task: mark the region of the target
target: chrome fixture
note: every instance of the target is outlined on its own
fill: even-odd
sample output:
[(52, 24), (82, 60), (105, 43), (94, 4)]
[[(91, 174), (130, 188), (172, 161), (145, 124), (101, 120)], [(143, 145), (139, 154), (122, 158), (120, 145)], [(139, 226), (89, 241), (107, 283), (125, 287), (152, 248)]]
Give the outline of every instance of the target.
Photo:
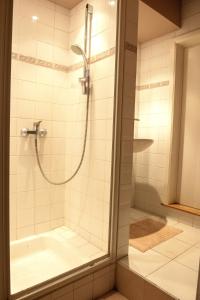
[(75, 44), (71, 45), (71, 50), (77, 55), (81, 55), (83, 59), (84, 63), (83, 77), (79, 78), (79, 80), (82, 86), (82, 94), (87, 95), (90, 89), (90, 72), (89, 65), (88, 61), (91, 56), (91, 34), (92, 26), (93, 10), (93, 6), (89, 4), (86, 4), (85, 17), (85, 25), (84, 44), (84, 51), (79, 45)]
[(93, 6), (89, 4), (86, 4), (86, 9), (88, 14), (93, 14)]
[(88, 66), (86, 55), (82, 48), (78, 45), (76, 44), (74, 44), (71, 46), (71, 50), (77, 55), (82, 55), (84, 61), (84, 65), (87, 70), (89, 69)]
[(90, 57), (91, 55), (91, 40), (92, 26), (93, 10), (93, 6), (89, 4), (86, 4), (85, 17), (85, 26), (84, 43), (84, 52), (85, 52), (87, 57)]
[(21, 135), (22, 137), (26, 137), (30, 135), (38, 135), (40, 137), (44, 137), (46, 136), (48, 131), (44, 128), (40, 128), (40, 123), (43, 121), (39, 120), (41, 121), (35, 122), (33, 123), (33, 127), (32, 129), (26, 128), (22, 128), (21, 131)]
[(82, 48), (78, 45), (75, 44), (71, 46), (71, 50), (77, 55), (81, 55), (83, 59), (84, 63), (84, 66), (83, 77), (79, 78), (79, 80), (82, 86), (82, 94), (87, 94), (89, 89), (89, 78), (90, 74), (89, 67), (87, 60), (86, 55)]
[(90, 66), (88, 62), (90, 60), (91, 50), (91, 31), (92, 23), (93, 7), (87, 3), (86, 7), (85, 22), (85, 35), (84, 50), (78, 45), (72, 45), (71, 48), (74, 53), (82, 56), (84, 63), (84, 71), (83, 78), (78, 79), (82, 83), (83, 92), (86, 96), (86, 109), (85, 124), (85, 128), (83, 142), (83, 146), (81, 155), (80, 160), (77, 166), (70, 177), (67, 178), (62, 181), (55, 181), (49, 178), (46, 174), (41, 163), (38, 147), (39, 140), (38, 137), (40, 136), (44, 136), (48, 133), (44, 129), (40, 128), (41, 121), (35, 122), (33, 130), (26, 129), (26, 132), (29, 131), (29, 133), (24, 135), (25, 137), (29, 134), (34, 134), (35, 151), (37, 160), (38, 166), (43, 177), (47, 182), (53, 185), (62, 185), (67, 183), (71, 181), (76, 175), (79, 171), (82, 165), (85, 156), (87, 139), (88, 125), (89, 114), (90, 94)]
[(81, 83), (83, 88), (83, 94), (87, 95), (86, 100), (86, 111), (85, 124), (85, 128), (82, 153), (78, 165), (70, 177), (62, 181), (54, 181), (50, 179), (46, 174), (41, 163), (38, 147), (39, 140), (38, 137), (45, 137), (47, 134), (47, 130), (39, 127), (42, 121), (34, 122), (33, 125), (33, 129), (25, 128), (21, 128), (21, 136), (26, 137), (30, 135), (30, 134), (34, 135), (35, 150), (38, 166), (43, 177), (47, 182), (53, 185), (62, 185), (67, 183), (71, 181), (76, 175), (79, 171), (82, 165), (85, 154), (86, 148), (87, 139), (88, 125), (89, 114), (90, 86), (90, 67), (88, 63), (91, 53), (91, 29), (92, 23), (93, 7), (87, 3), (86, 7), (85, 22), (85, 35), (84, 50), (78, 45), (72, 45), (71, 48), (73, 52), (77, 55), (81, 55), (83, 59), (84, 63), (84, 73), (83, 78), (78, 79)]

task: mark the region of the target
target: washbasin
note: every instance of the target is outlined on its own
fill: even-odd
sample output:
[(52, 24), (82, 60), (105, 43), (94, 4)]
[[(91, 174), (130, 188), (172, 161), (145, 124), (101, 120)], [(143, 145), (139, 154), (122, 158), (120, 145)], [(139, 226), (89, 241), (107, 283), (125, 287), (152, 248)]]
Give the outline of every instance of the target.
[(137, 138), (133, 140), (133, 153), (136, 153), (141, 152), (145, 150), (153, 144), (153, 140), (151, 139), (144, 139), (140, 138), (142, 139), (138, 138), (137, 140)]

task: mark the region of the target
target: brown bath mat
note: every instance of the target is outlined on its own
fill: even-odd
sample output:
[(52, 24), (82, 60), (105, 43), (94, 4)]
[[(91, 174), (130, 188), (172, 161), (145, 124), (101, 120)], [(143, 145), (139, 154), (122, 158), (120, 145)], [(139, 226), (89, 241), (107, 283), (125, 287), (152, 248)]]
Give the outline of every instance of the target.
[(178, 229), (156, 220), (148, 218), (147, 218), (130, 225), (129, 245), (130, 245), (142, 252), (144, 252), (173, 237), (182, 232), (182, 230)]

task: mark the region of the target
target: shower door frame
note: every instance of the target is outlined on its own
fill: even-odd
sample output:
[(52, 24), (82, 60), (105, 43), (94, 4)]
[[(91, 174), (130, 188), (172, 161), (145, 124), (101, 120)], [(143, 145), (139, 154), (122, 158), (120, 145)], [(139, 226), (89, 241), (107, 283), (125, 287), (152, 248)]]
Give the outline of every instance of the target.
[(112, 162), (111, 185), (111, 207), (110, 212), (109, 247), (108, 254), (97, 260), (93, 261), (93, 265), (85, 265), (78, 269), (71, 272), (67, 272), (31, 288), (27, 292), (22, 291), (14, 295), (10, 295), (10, 249), (9, 226), (9, 150), (10, 136), (9, 132), (10, 122), (10, 93), (11, 71), (12, 35), (13, 0), (0, 0), (0, 43), (2, 50), (0, 47), (0, 134), (1, 138), (0, 151), (0, 157), (2, 165), (0, 168), (0, 229), (0, 245), (2, 245), (0, 253), (0, 280), (0, 300), (16, 299), (20, 296), (24, 299), (32, 299), (36, 297), (40, 297), (64, 286), (80, 278), (116, 262), (117, 256), (118, 225), (119, 213), (120, 166), (121, 150), (122, 116), (123, 89), (124, 53), (124, 47), (126, 15), (126, 1), (118, 0), (117, 5), (118, 6), (116, 20), (117, 33), (116, 40), (116, 57), (115, 82), (114, 89), (115, 93), (114, 100), (113, 137)]
[(0, 252), (0, 299), (7, 299), (8, 295), (10, 292), (10, 275), (9, 266), (10, 262), (9, 251), (9, 181), (9, 138), (10, 116), (10, 91), (11, 69), (11, 51), (12, 29), (12, 22), (13, 0), (1, 0), (0, 3), (0, 243), (1, 247)]

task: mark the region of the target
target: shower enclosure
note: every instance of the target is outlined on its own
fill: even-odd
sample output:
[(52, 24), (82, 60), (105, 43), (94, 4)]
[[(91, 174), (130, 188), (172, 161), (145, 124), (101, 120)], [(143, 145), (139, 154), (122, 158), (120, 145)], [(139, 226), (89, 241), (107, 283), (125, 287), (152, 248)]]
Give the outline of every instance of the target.
[(111, 170), (114, 105), (114, 89), (117, 1), (100, 0), (82, 1), (14, 0), (13, 20), (12, 55), (10, 130), (10, 237), (11, 293), (16, 294), (66, 273), (77, 271), (84, 266), (91, 265), (109, 255), (110, 247), (111, 199)]

